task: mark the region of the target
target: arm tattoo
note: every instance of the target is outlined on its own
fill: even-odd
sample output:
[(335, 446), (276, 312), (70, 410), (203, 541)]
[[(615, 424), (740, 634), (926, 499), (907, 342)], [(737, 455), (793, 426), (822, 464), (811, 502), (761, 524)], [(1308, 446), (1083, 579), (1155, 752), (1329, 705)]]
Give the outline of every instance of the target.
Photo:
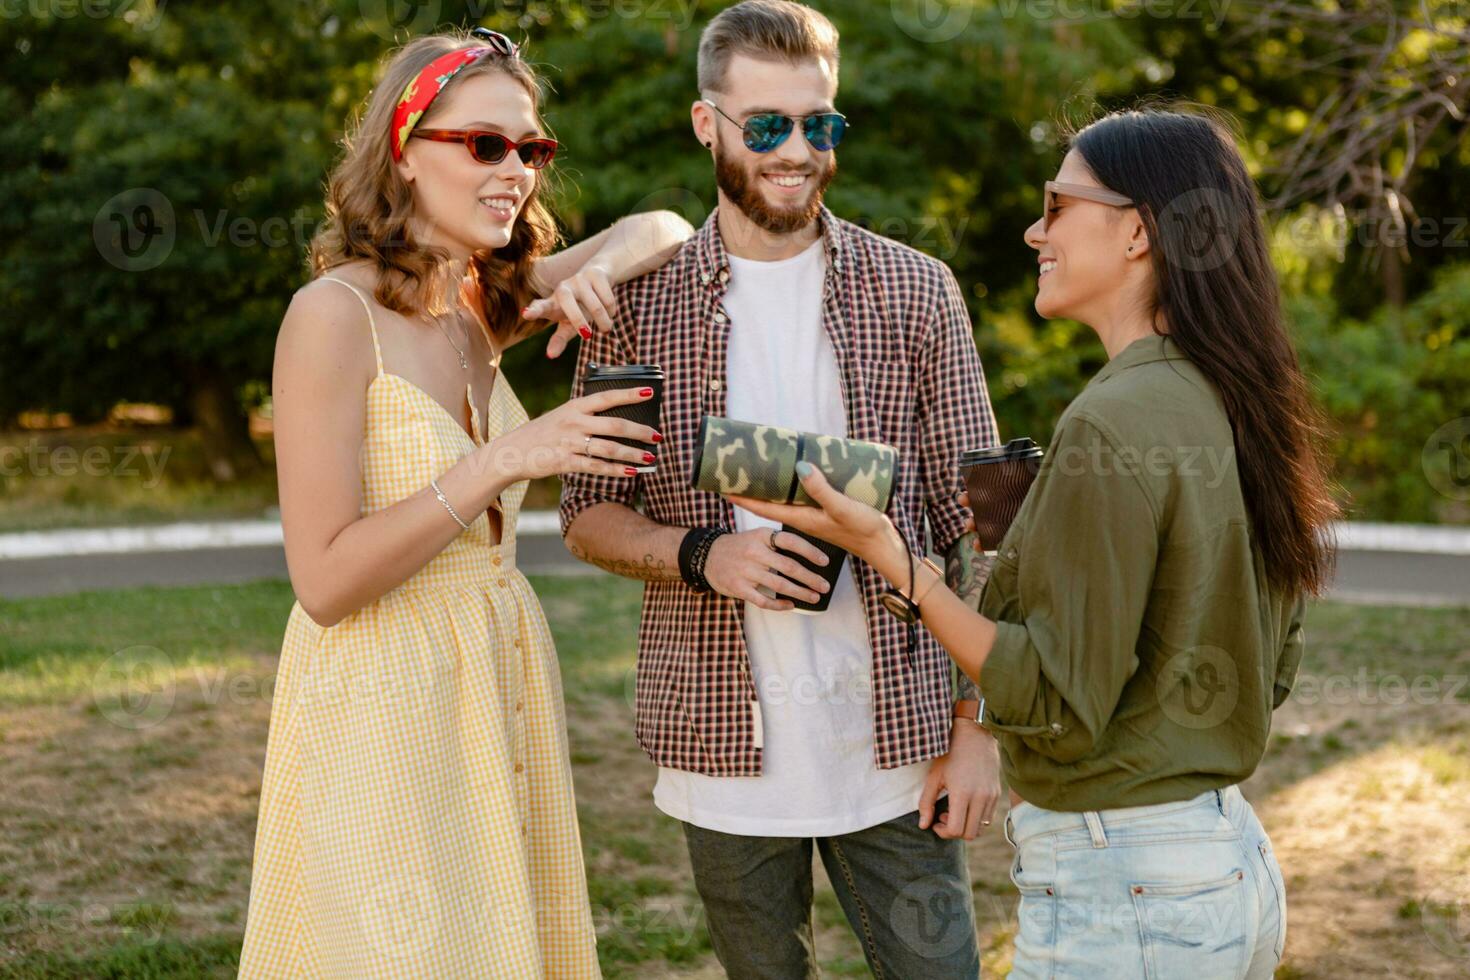
[[(946, 583), (970, 608), (978, 609), (981, 595), (990, 570), (990, 559), (986, 558), (980, 548), (978, 536), (974, 531), (961, 536), (951, 547), (945, 556), (946, 574)], [(955, 668), (955, 699), (960, 700), (978, 700), (980, 696), (977, 686), (962, 672)]]
[(581, 561), (589, 563), (619, 576), (646, 581), (664, 581), (682, 578), (676, 566), (670, 571), (668, 563), (650, 553), (644, 555), (640, 561), (634, 561), (601, 557), (590, 554), (584, 549), (567, 542), (566, 546), (572, 555)]
[(972, 531), (960, 537), (946, 554), (946, 584), (972, 608), (978, 608), (979, 600), (990, 570), (990, 562), (980, 549), (978, 535)]

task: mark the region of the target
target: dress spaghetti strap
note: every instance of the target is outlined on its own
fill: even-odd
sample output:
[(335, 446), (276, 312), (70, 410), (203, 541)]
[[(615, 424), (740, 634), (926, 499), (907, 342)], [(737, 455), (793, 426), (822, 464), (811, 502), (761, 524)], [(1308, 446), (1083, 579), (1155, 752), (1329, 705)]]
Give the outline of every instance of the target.
[(372, 308), (367, 299), (357, 287), (341, 279), (328, 275), (323, 275), (317, 278), (339, 283), (347, 287), (356, 295), (363, 304), (368, 316), (375, 356), (378, 376), (383, 375), (384, 371), (383, 361), (376, 331)]

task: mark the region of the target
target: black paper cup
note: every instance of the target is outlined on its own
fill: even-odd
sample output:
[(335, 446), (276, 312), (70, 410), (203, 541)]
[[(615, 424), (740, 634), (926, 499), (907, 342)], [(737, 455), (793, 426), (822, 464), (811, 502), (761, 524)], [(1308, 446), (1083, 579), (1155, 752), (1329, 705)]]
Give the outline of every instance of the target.
[(965, 482), (981, 546), (986, 554), (993, 555), (1017, 514), (1039, 470), (1045, 451), (1029, 438), (1022, 437), (1011, 440), (1002, 447), (990, 447), (962, 452), (959, 459), (960, 473)]
[(826, 566), (817, 565), (801, 554), (777, 547), (776, 552), (792, 559), (827, 582), (829, 589), (826, 593), (820, 593), (817, 602), (809, 603), (791, 596), (783, 596), (794, 603), (794, 613), (817, 614), (827, 610), (831, 601), (847, 555), (845, 550), (797, 529), (783, 525), (780, 531), (798, 536), (815, 546), (830, 559)]
[[(663, 369), (656, 365), (638, 365), (608, 366), (589, 364), (584, 375), (583, 394), (588, 395), (615, 389), (652, 387), (654, 392), (650, 399), (597, 413), (599, 416), (625, 419), (660, 430), (664, 377)], [(657, 453), (657, 447), (636, 439), (610, 436), (610, 441), (634, 448)], [(653, 473), (657, 464), (641, 464), (631, 464), (638, 473)]]

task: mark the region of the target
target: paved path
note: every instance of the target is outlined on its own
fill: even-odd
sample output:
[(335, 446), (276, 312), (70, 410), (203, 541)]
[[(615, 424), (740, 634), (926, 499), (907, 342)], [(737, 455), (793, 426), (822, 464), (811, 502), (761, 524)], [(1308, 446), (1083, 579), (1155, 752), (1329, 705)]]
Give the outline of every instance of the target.
[[(262, 520), (6, 534), (0, 534), (0, 596), (13, 597), (65, 594), (88, 589), (239, 582), (287, 576), (279, 522)], [(1470, 528), (1407, 525), (1347, 524), (1338, 530), (1341, 549), (1333, 598), (1349, 601), (1404, 605), (1470, 605)], [(554, 511), (523, 512), (518, 541), (519, 564), (530, 574), (605, 574), (571, 558), (560, 540)]]

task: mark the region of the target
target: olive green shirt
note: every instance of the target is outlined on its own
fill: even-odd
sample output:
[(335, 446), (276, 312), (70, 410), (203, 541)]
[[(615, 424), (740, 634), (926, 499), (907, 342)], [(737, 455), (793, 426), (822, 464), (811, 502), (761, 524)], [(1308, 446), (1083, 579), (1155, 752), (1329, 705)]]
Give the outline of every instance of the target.
[(1029, 495), (1000, 546), (981, 600), (980, 612), (997, 622), (996, 642), (980, 673), (986, 724), (999, 738), (1007, 781), (1026, 801), (1046, 809), (1080, 811), (1178, 801), (1250, 776), (1264, 753), (1272, 712), (1291, 691), (1303, 650), (1302, 600), (1269, 590), (1260, 553), (1254, 547), (1236, 468), (1232, 430), (1217, 389), (1168, 337), (1149, 336), (1133, 343), (1107, 363), (1063, 412)]

